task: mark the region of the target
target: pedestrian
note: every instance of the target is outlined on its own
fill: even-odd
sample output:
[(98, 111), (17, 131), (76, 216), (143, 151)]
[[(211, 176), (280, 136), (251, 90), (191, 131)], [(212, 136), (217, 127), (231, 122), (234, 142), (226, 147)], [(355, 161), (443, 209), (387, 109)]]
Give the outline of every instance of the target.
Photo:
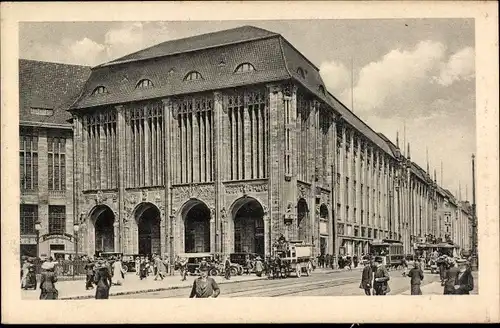
[(140, 268), (141, 258), (140, 256), (136, 256), (135, 261), (135, 267), (136, 275), (140, 275)]
[(437, 262), (437, 263), (439, 270), (441, 285), (444, 286), (445, 282), (445, 273), (448, 268), (448, 267), (446, 264), (447, 260), (446, 255), (445, 255), (438, 257)]
[(165, 262), (159, 257), (161, 256), (157, 256), (155, 260), (156, 274), (154, 280), (157, 280), (158, 277), (160, 277), (162, 281), (166, 275), (167, 268), (166, 267)]
[(230, 261), (229, 256), (226, 256), (224, 266), (225, 279), (228, 280), (231, 278), (231, 265)]
[(147, 259), (143, 257), (142, 256), (140, 263), (140, 270), (139, 268), (140, 274), (139, 273), (140, 280), (147, 278), (148, 272), (148, 266)]
[(339, 269), (343, 269), (344, 268), (343, 263), (344, 265), (343, 261), (343, 257), (339, 255), (338, 258), (338, 267)]
[(186, 258), (181, 258), (179, 262), (179, 267), (181, 275), (181, 281), (185, 281), (187, 277), (187, 265), (188, 259)]
[(252, 267), (251, 262), (249, 256), (250, 255), (246, 255), (245, 262), (245, 274), (248, 275), (250, 274)]
[(40, 296), (40, 300), (54, 300), (58, 299), (58, 291), (55, 286), (55, 284), (57, 281), (57, 277), (55, 271), (55, 263), (51, 262), (44, 262), (41, 267), (42, 271), (41, 273), (40, 288), (41, 291)]
[(365, 260), (364, 262), (363, 260), (364, 266), (365, 265), (362, 272), (361, 282), (359, 287), (365, 291), (365, 295), (369, 296), (371, 295), (371, 291), (373, 278), (373, 271), (371, 265), (369, 261)]
[(375, 295), (385, 295), (390, 292), (390, 288), (388, 282), (390, 279), (389, 272), (388, 274), (387, 268), (381, 263), (383, 262), (381, 257), (377, 256), (375, 259), (376, 266), (377, 266), (376, 270), (374, 274), (374, 280), (373, 287)]
[(112, 264), (112, 284), (115, 285), (122, 285), (125, 274), (125, 270), (123, 266), (122, 262), (120, 258), (117, 258)]
[(411, 279), (410, 281), (411, 291), (411, 295), (422, 295), (421, 289), (420, 288), (421, 282), (424, 278), (423, 272), (418, 261), (414, 261), (413, 267), (407, 274), (407, 276)]
[(28, 277), (29, 269), (29, 262), (27, 258), (25, 258), (23, 262), (21, 272), (22, 272), (21, 287), (22, 289), (26, 289), (27, 277)]
[(95, 299), (109, 299), (109, 291), (111, 287), (112, 283), (112, 279), (108, 263), (101, 259), (97, 262), (95, 266), (95, 270), (94, 283), (96, 284), (96, 288)]
[(209, 269), (208, 265), (200, 265), (199, 269), (200, 273), (200, 277), (199, 277), (193, 282), (193, 286), (189, 298), (211, 298), (209, 297), (215, 298), (219, 296), (220, 292), (219, 286), (212, 277), (208, 277), (208, 273)]
[(444, 286), (443, 293), (445, 295), (451, 295), (455, 294), (455, 287), (457, 280), (459, 272), (460, 271), (456, 264), (456, 263), (453, 259), (449, 264), (448, 268), (444, 274), (444, 283), (441, 284)]
[(346, 263), (347, 261), (348, 270), (352, 270), (352, 260), (351, 256), (347, 256)]
[(260, 277), (262, 276), (263, 270), (263, 265), (262, 260), (260, 256), (257, 256), (255, 264), (255, 271), (257, 276)]
[(460, 295), (466, 295), (470, 294), (474, 287), (474, 281), (471, 270), (466, 261), (463, 260), (458, 263), (459, 271), (456, 280), (454, 288), (455, 290), (455, 294)]
[(359, 262), (358, 257), (359, 256), (355, 255), (353, 257), (354, 268), (357, 268)]
[(86, 290), (87, 290), (95, 288), (93, 287), (94, 267), (94, 263), (91, 258), (88, 258), (84, 268), (85, 268), (86, 274), (86, 286), (85, 284)]

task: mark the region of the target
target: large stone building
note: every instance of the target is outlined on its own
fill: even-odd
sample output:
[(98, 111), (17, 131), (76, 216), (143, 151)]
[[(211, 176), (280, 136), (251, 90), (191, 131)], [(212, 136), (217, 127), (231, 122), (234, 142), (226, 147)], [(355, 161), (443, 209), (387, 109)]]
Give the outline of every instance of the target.
[(28, 60), (19, 60), (19, 93), (20, 133), (19, 137), (20, 189), (20, 255), (36, 256), (37, 249), (37, 226), (39, 229), (39, 254), (48, 256), (54, 252), (70, 252), (74, 251), (73, 234), (73, 178), (72, 171), (73, 161), (72, 126), (68, 121), (72, 116), (66, 111), (76, 99), (90, 73), (90, 67), (59, 64)]
[(401, 153), (398, 140), (395, 145), (383, 135), (375, 132), (327, 91), (318, 68), (279, 34), (249, 26), (166, 42), (93, 68), (80, 96), (69, 109), (72, 115), (75, 145), (74, 198), (75, 220), (80, 226), (79, 236), (81, 252), (92, 254), (97, 251), (116, 251), (132, 254), (158, 253), (173, 256), (180, 253), (203, 252), (221, 253), (240, 252), (269, 253), (271, 245), (280, 235), (314, 244), (316, 254), (360, 254), (367, 251), (369, 240), (387, 238), (404, 241), (407, 253), (417, 240), (437, 231), (438, 188), (427, 172), (411, 161), (409, 145), (405, 157)]

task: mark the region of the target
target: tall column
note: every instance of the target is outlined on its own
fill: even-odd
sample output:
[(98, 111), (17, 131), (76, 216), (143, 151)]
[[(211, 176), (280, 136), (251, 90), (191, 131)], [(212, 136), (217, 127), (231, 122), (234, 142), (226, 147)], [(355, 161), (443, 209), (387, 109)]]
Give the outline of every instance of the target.
[(212, 236), (214, 236), (215, 243), (214, 247), (216, 252), (223, 252), (222, 225), (221, 211), (223, 206), (224, 200), (222, 181), (224, 172), (226, 172), (229, 167), (228, 165), (232, 165), (229, 161), (227, 155), (223, 152), (227, 149), (228, 142), (228, 138), (223, 138), (223, 134), (228, 130), (224, 128), (227, 123), (225, 120), (223, 97), (222, 92), (214, 92), (214, 107), (213, 128), (214, 133), (213, 140), (213, 154), (215, 154), (215, 173), (214, 177), (215, 181), (215, 209), (214, 218), (215, 222), (214, 233)]
[[(161, 227), (161, 236), (160, 240), (161, 246), (161, 251), (163, 255), (168, 254), (172, 262), (174, 254), (171, 231), (173, 222), (170, 216), (172, 209), (172, 205), (170, 200), (171, 196), (170, 192), (173, 178), (178, 170), (178, 157), (173, 157), (174, 154), (178, 154), (176, 145), (178, 145), (176, 138), (177, 134), (172, 131), (178, 131), (177, 126), (177, 122), (173, 116), (173, 105), (171, 99), (167, 98), (162, 100), (163, 109), (162, 107), (163, 128), (162, 139), (163, 149), (163, 168), (159, 171), (163, 173), (164, 188), (163, 209), (161, 212), (163, 225)], [(174, 169), (174, 167), (172, 159), (175, 159), (176, 164)]]
[(284, 229), (283, 217), (285, 206), (283, 199), (284, 167), (283, 158), (284, 131), (283, 112), (283, 88), (279, 85), (268, 85), (269, 117), (268, 129), (269, 133), (268, 146), (270, 155), (268, 159), (269, 175), (269, 204), (271, 232), (271, 240), (275, 240)]
[(123, 222), (127, 219), (126, 216), (124, 207), (125, 201), (125, 187), (127, 172), (126, 173), (127, 164), (126, 154), (127, 152), (126, 148), (127, 142), (126, 137), (126, 123), (124, 106), (119, 105), (115, 107), (117, 120), (117, 134), (118, 166), (118, 217), (114, 219), (118, 221), (118, 234), (115, 234), (115, 244), (116, 242), (115, 250), (125, 253), (125, 249), (128, 252), (130, 245), (125, 245), (121, 242), (124, 238), (123, 234), (124, 232)]
[(192, 141), (193, 149), (192, 147), (193, 161), (192, 165), (193, 169), (193, 182), (200, 182), (200, 145), (199, 143), (200, 139), (199, 126), (200, 128), (199, 119), (199, 114), (197, 106), (193, 106), (192, 123), (192, 135), (193, 143)]
[(243, 113), (243, 129), (242, 133), (243, 141), (243, 153), (244, 179), (250, 179), (252, 175), (252, 134), (250, 118), (248, 104), (250, 101), (250, 94), (246, 92)]

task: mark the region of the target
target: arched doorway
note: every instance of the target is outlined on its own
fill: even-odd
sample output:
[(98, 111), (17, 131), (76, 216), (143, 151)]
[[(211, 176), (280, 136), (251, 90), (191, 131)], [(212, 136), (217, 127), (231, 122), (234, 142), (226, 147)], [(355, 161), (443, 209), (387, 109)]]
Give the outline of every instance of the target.
[(310, 221), (309, 218), (309, 210), (307, 202), (302, 198), (298, 200), (297, 209), (297, 224), (298, 236), (298, 240), (300, 240), (308, 242), (310, 241), (309, 230)]
[(237, 200), (232, 207), (232, 213), (234, 228), (234, 252), (256, 253), (264, 257), (265, 253), (264, 224), (264, 219), (263, 221), (264, 212), (262, 206), (256, 199), (247, 197)]
[(210, 211), (206, 204), (197, 200), (191, 200), (185, 207), (183, 216), (184, 222), (184, 253), (197, 253), (210, 252), (210, 220), (211, 216)]
[(95, 244), (95, 252), (114, 252), (114, 227), (115, 217), (113, 212), (108, 206), (104, 205), (99, 205), (94, 208), (91, 212), (91, 220), (94, 226)]
[(160, 221), (161, 221), (159, 209), (154, 205), (150, 203), (141, 203), (136, 208), (135, 213), (135, 217), (138, 228), (138, 253), (142, 255), (160, 254), (161, 250), (160, 235)]

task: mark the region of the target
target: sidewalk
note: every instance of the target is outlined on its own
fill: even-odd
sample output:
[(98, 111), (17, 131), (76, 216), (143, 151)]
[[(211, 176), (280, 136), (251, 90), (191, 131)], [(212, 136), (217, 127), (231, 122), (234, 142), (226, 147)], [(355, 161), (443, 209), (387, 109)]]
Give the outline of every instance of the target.
[[(422, 295), (443, 295), (443, 287), (439, 281), (434, 281), (434, 282), (424, 285), (421, 286)], [(470, 295), (477, 295), (478, 293), (478, 272), (474, 272), (472, 273), (474, 280), (474, 287), (473, 291), (471, 291)], [(410, 288), (402, 293), (398, 294), (399, 295), (410, 295)]]
[[(154, 292), (187, 287), (191, 287), (196, 276), (188, 276), (186, 281), (181, 281), (180, 275), (168, 276), (163, 280), (154, 281), (154, 276), (149, 276), (145, 279), (141, 281), (135, 273), (128, 273), (123, 281), (123, 285), (119, 286), (112, 286), (110, 290), (110, 296), (125, 295), (150, 292)], [(72, 281), (60, 281), (55, 284), (59, 292), (59, 300), (82, 299), (90, 299), (95, 297), (95, 288), (90, 290), (85, 290), (85, 280), (76, 280)], [(213, 277), (218, 284), (223, 284), (264, 279), (268, 277), (258, 277), (255, 275), (242, 275), (240, 276), (232, 276), (230, 281), (221, 276)], [(26, 300), (34, 300), (39, 299), (40, 293), (40, 289), (35, 290), (21, 290), (21, 299)]]

